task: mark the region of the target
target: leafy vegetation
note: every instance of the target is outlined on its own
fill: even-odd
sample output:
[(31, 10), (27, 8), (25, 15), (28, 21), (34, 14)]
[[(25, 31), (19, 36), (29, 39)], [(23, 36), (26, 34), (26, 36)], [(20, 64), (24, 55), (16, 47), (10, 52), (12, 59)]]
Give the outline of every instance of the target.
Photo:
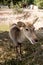
[(43, 0), (34, 0), (34, 4), (38, 6), (39, 8), (43, 8)]
[(20, 7), (24, 7), (24, 5), (27, 6), (31, 4), (35, 4), (36, 5), (40, 8), (43, 8), (43, 0), (0, 0), (0, 4), (3, 5), (1, 4), (6, 5), (8, 5), (10, 9), (11, 3), (13, 3), (13, 7), (15, 5), (18, 5)]

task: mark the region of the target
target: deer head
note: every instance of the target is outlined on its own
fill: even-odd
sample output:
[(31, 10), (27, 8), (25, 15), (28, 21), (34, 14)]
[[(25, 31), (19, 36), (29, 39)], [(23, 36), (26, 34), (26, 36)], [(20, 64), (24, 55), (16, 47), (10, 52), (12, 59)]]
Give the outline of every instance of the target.
[(24, 23), (22, 22), (18, 22), (17, 24), (20, 30), (22, 30), (25, 36), (28, 40), (31, 40), (29, 41), (33, 44), (38, 42), (37, 36), (36, 36), (35, 32), (34, 28), (35, 29), (33, 25), (34, 24), (29, 24), (28, 22)]

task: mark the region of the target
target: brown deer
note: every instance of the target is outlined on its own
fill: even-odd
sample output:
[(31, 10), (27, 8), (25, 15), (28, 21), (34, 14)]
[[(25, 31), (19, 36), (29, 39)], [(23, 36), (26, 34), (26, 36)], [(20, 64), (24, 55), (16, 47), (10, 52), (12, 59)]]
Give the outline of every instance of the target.
[[(17, 53), (20, 53), (21, 55), (21, 45), (23, 42), (23, 40), (24, 42), (27, 38), (28, 40), (29, 41), (33, 44), (37, 43), (38, 41), (37, 37), (35, 33), (34, 26), (33, 25), (28, 23), (19, 22), (16, 24), (12, 24), (9, 32), (10, 37), (14, 44), (16, 48)], [(20, 47), (20, 52), (18, 52), (18, 47)]]

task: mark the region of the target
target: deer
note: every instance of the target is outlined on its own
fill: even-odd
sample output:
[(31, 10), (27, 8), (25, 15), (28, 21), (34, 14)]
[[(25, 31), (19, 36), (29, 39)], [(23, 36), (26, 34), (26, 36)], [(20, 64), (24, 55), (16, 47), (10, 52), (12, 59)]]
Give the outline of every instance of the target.
[[(9, 32), (9, 35), (14, 44), (15, 47), (18, 54), (22, 55), (21, 49), (21, 45), (23, 42), (23, 40), (24, 42), (27, 38), (29, 42), (30, 41), (33, 45), (34, 44), (38, 42), (38, 39), (35, 33), (35, 30), (33, 29), (35, 29), (33, 25), (35, 23), (31, 24), (27, 22), (26, 23), (22, 22), (19, 21), (19, 23), (18, 21), (16, 25), (15, 23), (11, 25)], [(20, 51), (18, 51), (18, 47), (20, 47)]]

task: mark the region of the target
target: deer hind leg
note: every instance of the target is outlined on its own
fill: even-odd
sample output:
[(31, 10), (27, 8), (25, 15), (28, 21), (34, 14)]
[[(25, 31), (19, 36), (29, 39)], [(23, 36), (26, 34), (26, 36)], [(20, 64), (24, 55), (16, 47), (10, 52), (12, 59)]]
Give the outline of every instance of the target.
[(19, 45), (15, 47), (16, 55), (17, 57), (21, 55), (21, 46)]
[(20, 46), (17, 46), (15, 47), (16, 53), (16, 57), (17, 59), (19, 55), (18, 48)]

